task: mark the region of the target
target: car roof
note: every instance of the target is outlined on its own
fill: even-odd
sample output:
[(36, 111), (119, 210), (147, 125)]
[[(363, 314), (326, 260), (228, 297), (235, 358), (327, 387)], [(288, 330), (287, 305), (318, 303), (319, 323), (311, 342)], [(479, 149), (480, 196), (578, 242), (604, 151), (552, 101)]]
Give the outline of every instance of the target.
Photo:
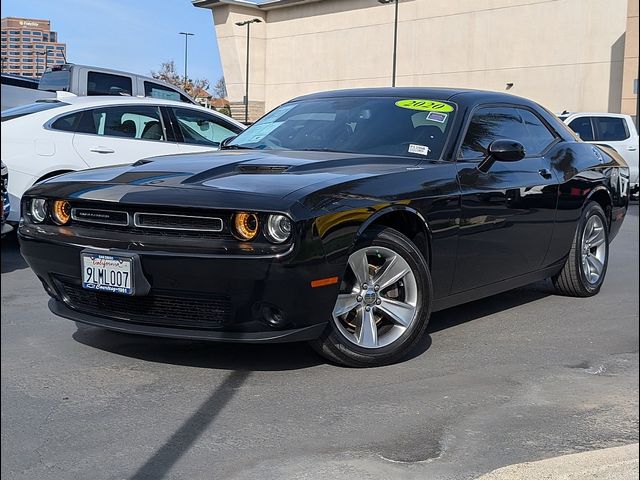
[[(236, 120), (213, 109), (206, 108), (200, 105), (178, 101), (148, 97), (116, 96), (76, 96), (72, 94), (64, 94), (54, 98), (49, 98), (38, 100), (34, 103), (60, 102), (64, 104), (64, 111), (72, 111), (77, 108), (84, 108), (114, 105), (125, 105), (129, 104), (159, 106), (169, 106), (200, 110), (201, 111), (216, 114), (233, 123), (242, 126), (242, 124)], [(59, 114), (59, 109), (54, 111), (48, 111), (52, 114)]]
[(293, 101), (328, 98), (351, 97), (404, 97), (410, 99), (430, 99), (454, 101), (464, 103), (473, 103), (480, 100), (490, 102), (500, 102), (528, 104), (534, 104), (531, 100), (506, 93), (494, 91), (459, 88), (423, 87), (380, 87), (376, 88), (361, 88), (337, 90), (315, 93), (294, 98)]
[(108, 95), (100, 96), (77, 96), (73, 94), (60, 93), (57, 98), (43, 99), (36, 101), (39, 103), (57, 100), (72, 105), (94, 105), (117, 104), (135, 103), (144, 104), (186, 106), (198, 107), (199, 106), (185, 102), (151, 97), (125, 96)]
[(558, 114), (566, 117), (579, 115), (580, 116), (598, 116), (619, 117), (631, 117), (627, 114), (616, 113), (600, 112), (590, 112), (569, 112)]

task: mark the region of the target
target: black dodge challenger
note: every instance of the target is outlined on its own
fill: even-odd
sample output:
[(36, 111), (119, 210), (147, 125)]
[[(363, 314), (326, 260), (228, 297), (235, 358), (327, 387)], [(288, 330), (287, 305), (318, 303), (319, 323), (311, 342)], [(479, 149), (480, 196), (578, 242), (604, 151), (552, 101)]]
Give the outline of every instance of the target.
[[(63, 175), (34, 186), (24, 195), (19, 236), (22, 253), (50, 296), (49, 308), (59, 316), (112, 330), (157, 336), (239, 342), (310, 341), (317, 351), (333, 361), (352, 366), (382, 365), (400, 359), (423, 335), (432, 312), (550, 277), (560, 294), (585, 297), (599, 292), (607, 271), (609, 244), (621, 227), (628, 205), (628, 167), (613, 149), (583, 143), (552, 114), (532, 101), (506, 94), (456, 89), (384, 88), (327, 92), (300, 97), (275, 109), (238, 136), (224, 141), (220, 152), (150, 158), (128, 166), (101, 168)], [(164, 130), (177, 127), (164, 122)]]

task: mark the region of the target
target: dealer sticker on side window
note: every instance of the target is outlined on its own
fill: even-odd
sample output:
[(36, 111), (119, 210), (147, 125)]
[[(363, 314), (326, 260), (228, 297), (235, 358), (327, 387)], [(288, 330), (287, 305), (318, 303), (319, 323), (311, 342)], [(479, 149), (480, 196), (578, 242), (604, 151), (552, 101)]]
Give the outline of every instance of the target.
[(409, 154), (410, 153), (418, 154), (426, 156), (428, 155), (430, 151), (429, 147), (421, 145), (415, 144), (410, 144), (408, 150)]

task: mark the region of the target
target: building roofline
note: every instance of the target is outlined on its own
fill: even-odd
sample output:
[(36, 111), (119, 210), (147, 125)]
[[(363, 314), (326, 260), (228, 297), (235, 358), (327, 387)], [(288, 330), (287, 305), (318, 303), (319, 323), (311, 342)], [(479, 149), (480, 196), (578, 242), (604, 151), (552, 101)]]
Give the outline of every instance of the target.
[(46, 22), (51, 23), (51, 20), (49, 19), (32, 18), (28, 17), (16, 17), (11, 16), (7, 17), (2, 17), (0, 20), (26, 20), (40, 22)]
[(214, 8), (229, 5), (235, 5), (258, 10), (265, 11), (278, 8), (282, 8), (296, 6), (303, 4), (315, 3), (323, 0), (267, 0), (259, 4), (255, 3), (255, 1), (247, 0), (191, 0), (193, 5), (196, 7), (213, 9)]

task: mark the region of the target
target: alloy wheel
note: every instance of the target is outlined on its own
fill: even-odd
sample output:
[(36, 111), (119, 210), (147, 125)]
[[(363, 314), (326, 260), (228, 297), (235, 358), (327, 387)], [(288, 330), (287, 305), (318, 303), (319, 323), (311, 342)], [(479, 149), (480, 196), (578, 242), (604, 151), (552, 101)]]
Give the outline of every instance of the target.
[(597, 283), (602, 275), (606, 261), (607, 254), (605, 228), (603, 221), (598, 215), (593, 215), (586, 222), (582, 238), (581, 258), (583, 270), (587, 282), (593, 285)]
[(399, 254), (388, 248), (377, 246), (371, 246), (357, 250), (350, 255), (347, 270), (333, 312), (333, 319), (340, 333), (350, 342), (360, 347), (369, 349), (384, 347), (398, 340), (416, 321), (418, 306), (418, 289), (415, 275), (409, 263)]

